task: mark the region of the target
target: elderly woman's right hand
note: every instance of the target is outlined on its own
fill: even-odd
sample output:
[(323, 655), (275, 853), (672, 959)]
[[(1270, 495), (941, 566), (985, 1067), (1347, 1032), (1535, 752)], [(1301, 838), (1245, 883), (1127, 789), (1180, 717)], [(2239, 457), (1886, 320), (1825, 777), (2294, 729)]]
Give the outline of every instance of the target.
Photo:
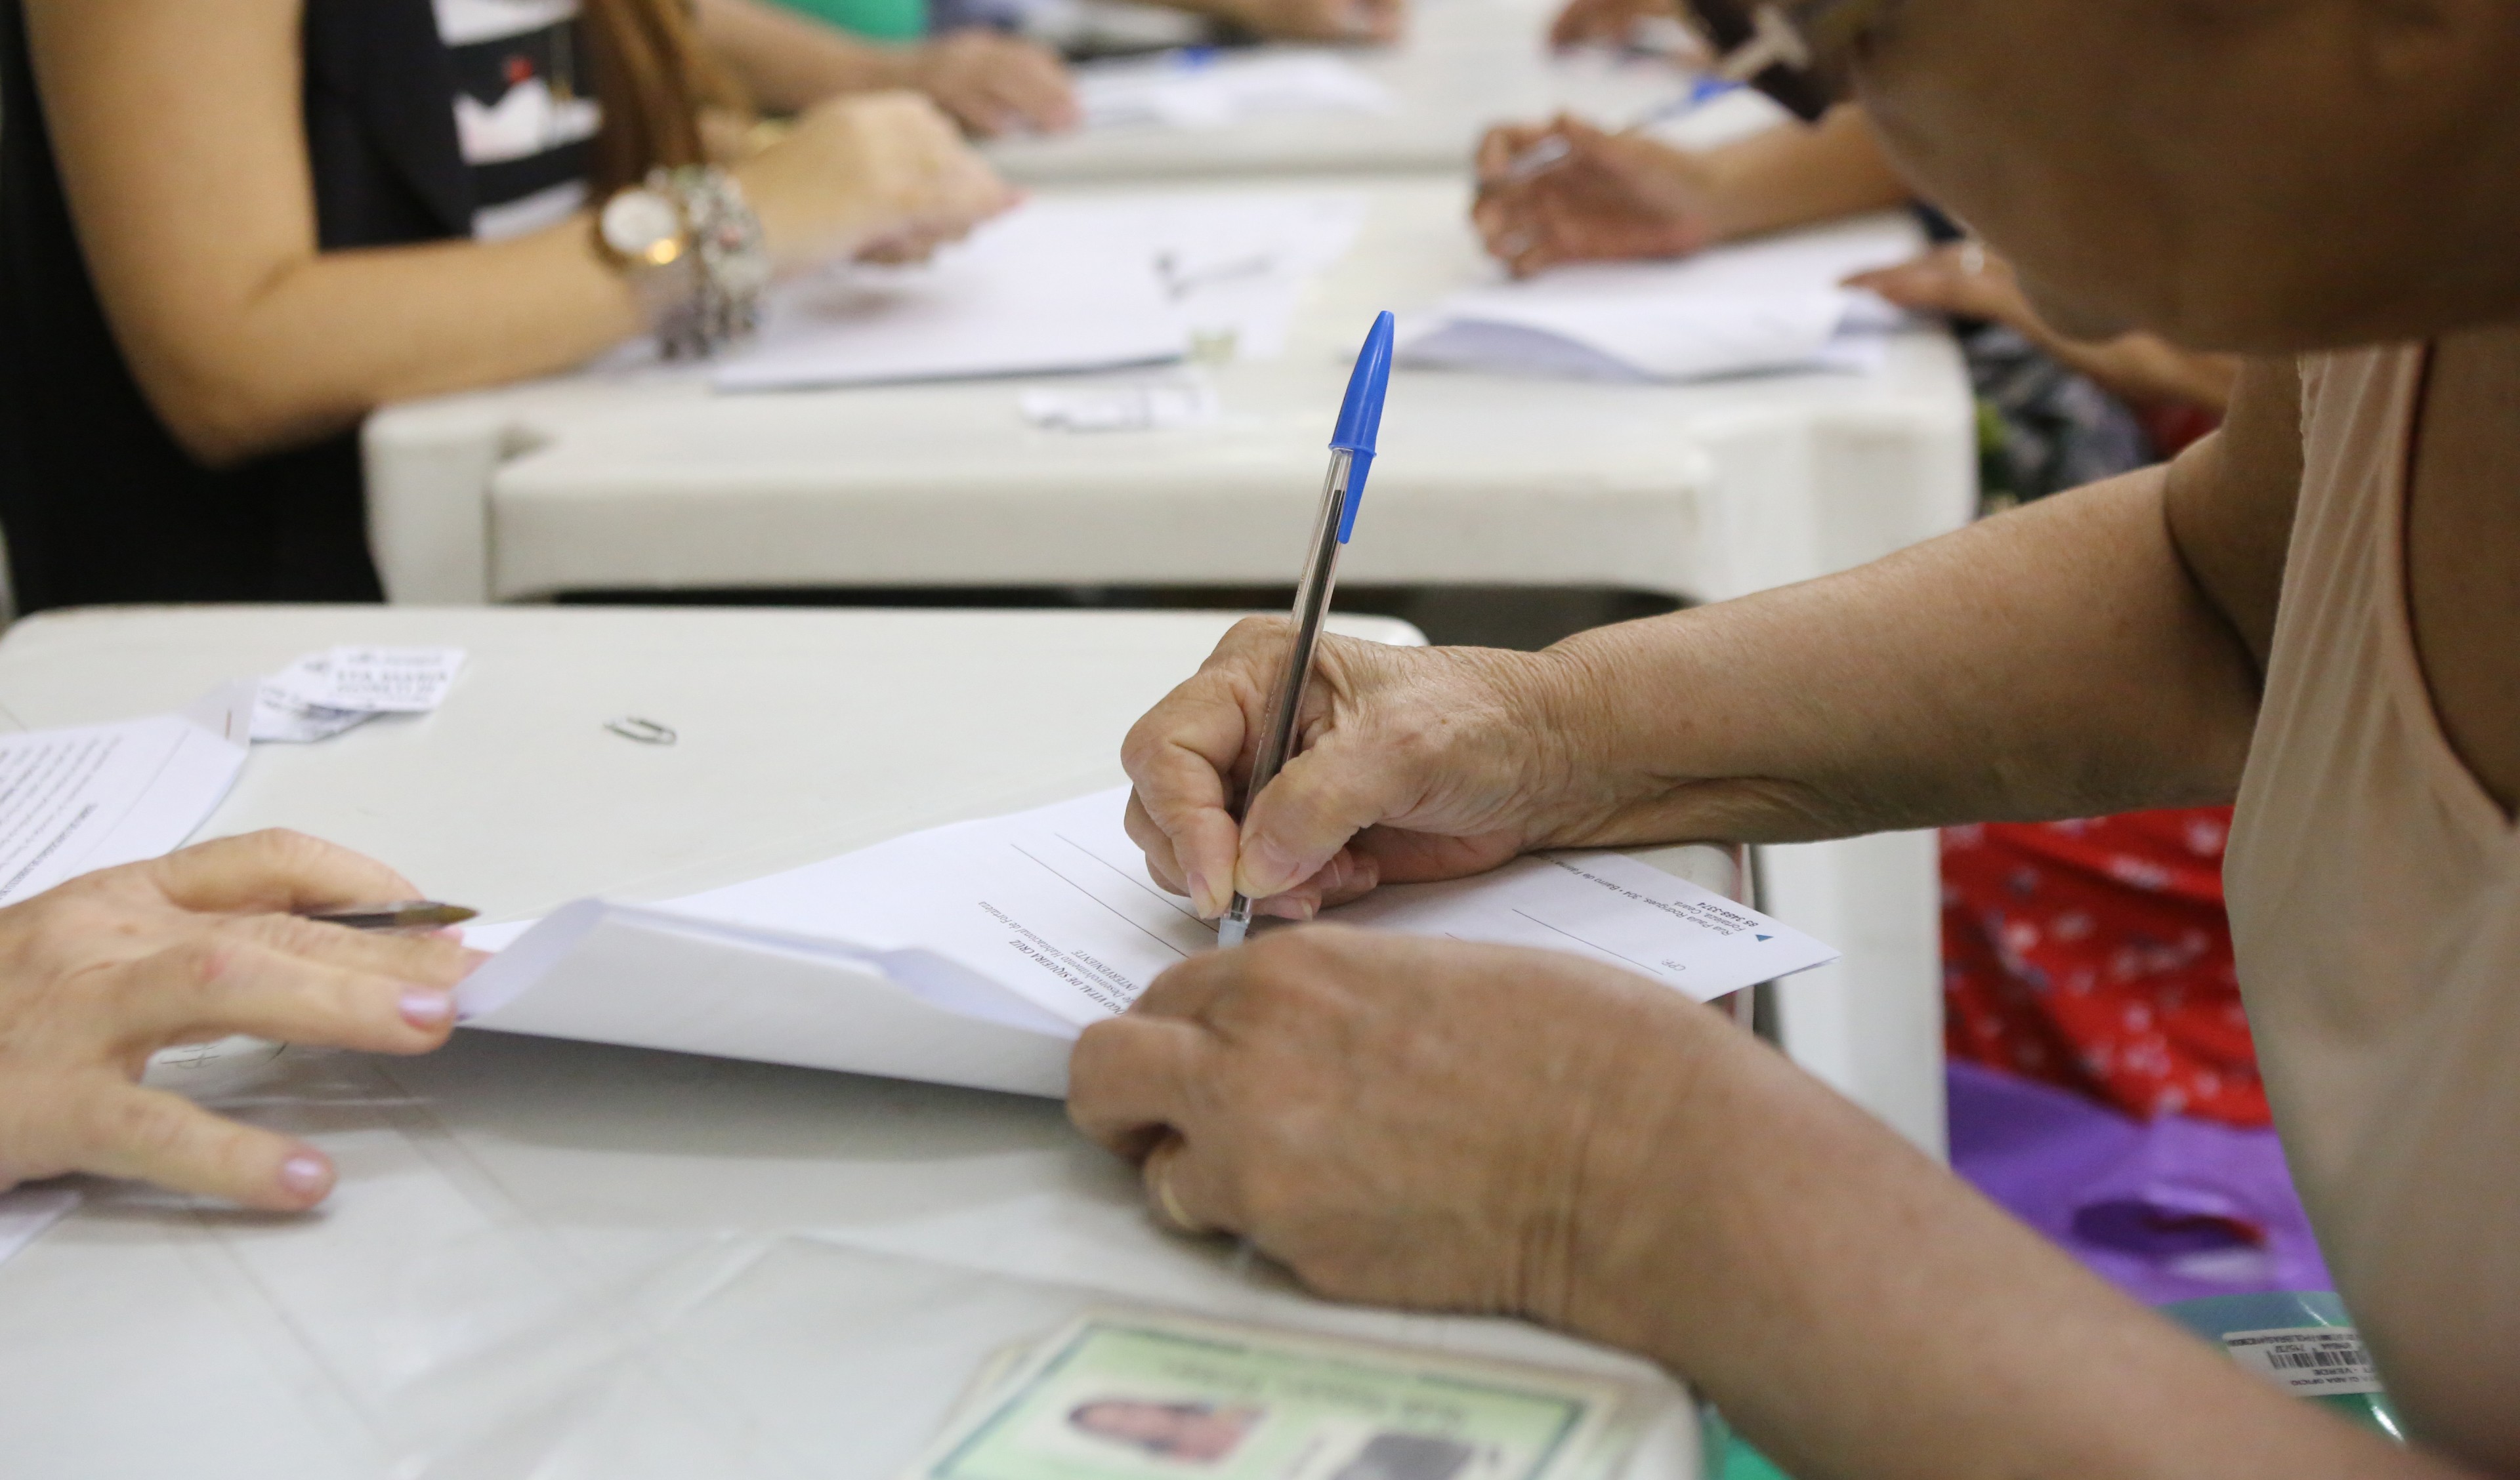
[(918, 93), (903, 91), (835, 97), (807, 111), (785, 136), (738, 165), (735, 172), (759, 218), (772, 260), (781, 271), (813, 266), (842, 256), (913, 259), (1012, 206), (1018, 199), (936, 105)]
[(455, 1020), (454, 988), (474, 958), (453, 939), (367, 933), (294, 917), (292, 911), (413, 897), (414, 886), (378, 862), (303, 835), (276, 830), (209, 842), (151, 861), (91, 873), (0, 911), (0, 1187), (75, 1171), (145, 1180), (267, 1210), (298, 1210), (320, 1202), (333, 1186), (334, 1169), (321, 1151), (293, 1138), (224, 1119), (177, 1096), (136, 1083), (157, 1050), (237, 1034), (391, 1054), (421, 1054), (443, 1044)]
[(1325, 635), (1300, 718), (1299, 752), (1251, 805), (1243, 828), (1234, 818), (1289, 642), (1283, 618), (1253, 618), (1237, 625), (1199, 669), (1138, 722), (1123, 744), (1123, 763), (1135, 786), (1126, 823), (1159, 883), (1190, 896), (1203, 918), (1220, 915), (1237, 887), (1260, 902), (1261, 912), (1299, 919), (1367, 892), (1376, 884), (1459, 876), (1493, 868), (1527, 848), (1567, 839), (1586, 818), (1586, 776), (1573, 727), (1561, 722), (1579, 676), (1553, 655), (1465, 648), (1405, 649)]

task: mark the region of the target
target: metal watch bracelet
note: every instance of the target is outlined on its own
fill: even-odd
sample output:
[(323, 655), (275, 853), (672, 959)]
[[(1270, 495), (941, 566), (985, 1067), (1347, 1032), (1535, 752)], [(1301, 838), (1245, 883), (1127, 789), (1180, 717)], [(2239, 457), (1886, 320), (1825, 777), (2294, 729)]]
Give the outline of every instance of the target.
[(672, 202), (683, 228), (684, 249), (668, 264), (643, 273), (659, 350), (666, 358), (704, 357), (758, 328), (761, 297), (771, 276), (760, 224), (731, 173), (717, 165), (687, 165), (652, 169), (643, 183), (646, 190)]

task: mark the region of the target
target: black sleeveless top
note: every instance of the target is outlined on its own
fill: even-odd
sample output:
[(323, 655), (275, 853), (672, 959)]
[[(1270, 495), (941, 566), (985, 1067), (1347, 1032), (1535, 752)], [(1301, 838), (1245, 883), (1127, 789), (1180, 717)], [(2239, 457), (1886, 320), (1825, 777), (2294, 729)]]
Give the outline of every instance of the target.
[[(125, 368), (91, 284), (64, 200), (31, 73), (20, 0), (0, 0), (0, 532), (6, 535), (14, 590), (21, 610), (106, 602), (377, 601), (382, 594), (367, 543), (363, 483), (355, 433), (211, 471), (191, 460), (160, 424)], [(460, 155), (450, 104), (457, 82), (428, 0), (304, 0), (305, 121), (322, 248), (406, 244), (471, 235), (474, 188)]]

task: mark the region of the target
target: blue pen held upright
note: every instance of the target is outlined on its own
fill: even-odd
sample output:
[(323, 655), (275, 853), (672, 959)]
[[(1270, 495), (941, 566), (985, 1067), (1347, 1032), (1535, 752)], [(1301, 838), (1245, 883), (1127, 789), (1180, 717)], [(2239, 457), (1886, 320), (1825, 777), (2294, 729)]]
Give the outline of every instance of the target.
[[(1315, 651), (1333, 589), (1338, 552), (1351, 539), (1375, 449), (1391, 366), (1394, 319), (1388, 310), (1377, 315), (1352, 371), (1329, 445), (1331, 456), (1306, 564), (1295, 593), (1289, 649), (1260, 739), (1244, 798), (1242, 817), (1288, 758)], [(1253, 900), (1240, 889), (1238, 880), (1218, 928), (1221, 948), (1241, 944), (1251, 919)]]
[(1348, 544), (1373, 457), (1390, 374), (1395, 325), (1393, 315), (1387, 309), (1378, 314), (1354, 364), (1329, 448), (1351, 453), (1351, 470), (1336, 535), (1337, 544)]

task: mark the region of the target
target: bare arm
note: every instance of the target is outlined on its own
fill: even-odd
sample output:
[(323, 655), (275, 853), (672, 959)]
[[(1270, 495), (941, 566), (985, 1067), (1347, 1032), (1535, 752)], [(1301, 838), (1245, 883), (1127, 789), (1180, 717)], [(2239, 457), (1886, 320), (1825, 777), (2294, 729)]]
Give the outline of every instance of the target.
[[(1500, 126), (1485, 136), (1475, 157), (1481, 191), (1472, 214), (1490, 251), (1521, 275), (1566, 261), (1667, 255), (1696, 250), (1712, 244), (1901, 204), (1911, 194), (1880, 150), (1860, 106), (1840, 106), (1814, 127), (1781, 126), (1714, 150), (1685, 151), (1641, 134), (1611, 133), (1565, 115), (1545, 124)], [(1562, 161), (1538, 175), (1517, 174), (1516, 162), (1542, 141), (1553, 137), (1567, 151)]]
[(1715, 214), (1719, 240), (1726, 240), (1904, 204), (1913, 194), (1882, 154), (1860, 105), (1838, 106), (1811, 128), (1778, 127), (1698, 155)]
[(2132, 331), (2105, 340), (2076, 340), (2057, 333), (2041, 318), (2020, 287), (2008, 261), (1972, 244), (1941, 247), (1906, 263), (1855, 275), (1849, 285), (1868, 289), (1906, 308), (1994, 321), (2005, 325), (2052, 358), (2122, 398), (2138, 404), (2184, 403), (2221, 415), (2228, 412), (2241, 361), (2234, 355), (2187, 350), (2144, 331)]
[(701, 37), (742, 77), (755, 104), (776, 112), (794, 112), (834, 95), (893, 88), (922, 90), (977, 134), (990, 135), (1023, 129), (1055, 130), (1074, 126), (1078, 113), (1065, 69), (1055, 55), (1038, 45), (982, 29), (968, 29), (920, 44), (886, 45), (854, 38), (838, 29), (761, 0), (698, 0), (698, 13)]
[(319, 254), (300, 113), (299, 6), (292, 0), (27, 0), (33, 63), (71, 210), (102, 301), (135, 378), (178, 439), (204, 461), (225, 462), (334, 431), (383, 401), (521, 377), (572, 364), (637, 332), (641, 321), (629, 289), (596, 257), (579, 223), (490, 247), (468, 243)]
[(1676, 836), (1811, 837), (1960, 820), (2048, 818), (2228, 799), (2235, 788), (2255, 720), (2258, 676), (2297, 475), (2290, 404), (2261, 381), (2226, 428), (2172, 464), (2059, 496), (1844, 574), (1688, 613), (1579, 635), (1552, 652), (1576, 670), (1567, 730), (1602, 740), (1578, 767), (1617, 781), (1573, 827), (1605, 842)]
[[(103, 306), (138, 383), (180, 443), (203, 462), (226, 463), (336, 431), (386, 401), (486, 384), (571, 366), (638, 332), (643, 324), (630, 287), (596, 255), (584, 216), (518, 240), (319, 252), (300, 105), (299, 5), (293, 0), (26, 0), (33, 62), (71, 213)], [(1005, 203), (1004, 190), (923, 102), (892, 94), (809, 116), (792, 137), (738, 168), (776, 257), (808, 261), (900, 230), (923, 239), (954, 234)]]
[(1970, 820), (2050, 818), (2228, 798), (2248, 749), (2298, 467), (2289, 368), (2258, 368), (2244, 381), (2229, 424), (2175, 463), (2052, 498), (1855, 570), (1712, 606), (1585, 633), (1539, 654), (1327, 643), (1306, 711), (1306, 747), (1254, 802), (1239, 829), (1231, 811), (1284, 637), (1265, 623), (1248, 624), (1132, 731), (1123, 758), (1137, 788), (1129, 823), (1156, 876), (1216, 910), (1233, 884), (1288, 916), (1392, 881), (1472, 873), (1527, 847), (1712, 838), (1793, 840)]

